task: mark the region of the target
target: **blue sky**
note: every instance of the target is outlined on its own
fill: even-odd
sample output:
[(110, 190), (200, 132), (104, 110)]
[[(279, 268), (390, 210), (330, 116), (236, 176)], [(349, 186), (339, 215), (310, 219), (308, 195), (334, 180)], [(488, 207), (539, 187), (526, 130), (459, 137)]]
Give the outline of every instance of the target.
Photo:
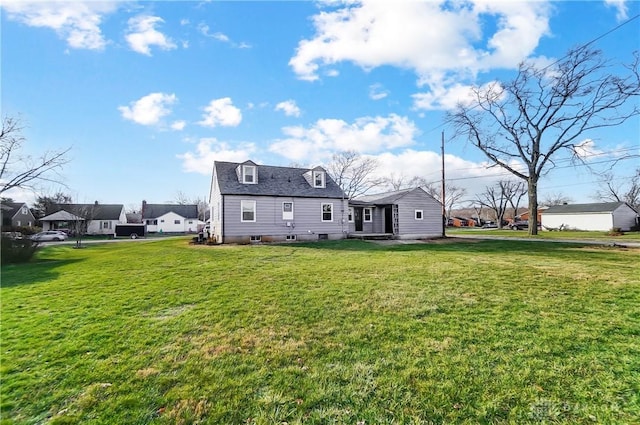
[[(271, 165), (318, 165), (328, 163), (335, 152), (352, 149), (378, 160), (380, 175), (409, 178), (417, 175), (434, 182), (440, 178), (440, 132), (445, 131), (447, 177), (453, 185), (467, 188), (467, 199), (508, 174), (488, 167), (483, 154), (461, 140), (451, 140), (443, 116), (469, 85), (513, 77), (517, 64), (526, 58), (548, 63), (563, 56), (570, 47), (593, 40), (640, 14), (640, 3), (627, 1), (545, 2), (446, 1), (352, 2), (245, 1), (63, 2), (6, 0), (2, 2), (2, 115), (19, 116), (25, 125), (26, 151), (32, 155), (71, 146), (70, 162), (61, 173), (66, 187), (43, 185), (44, 195), (62, 190), (81, 202), (121, 203), (128, 207), (139, 206), (143, 199), (151, 203), (172, 202), (181, 193), (191, 198), (208, 196), (213, 160), (254, 162)], [(583, 143), (595, 168), (611, 167), (620, 152), (640, 154), (640, 122), (637, 117), (618, 127), (584, 134)], [(561, 160), (560, 167), (542, 178), (539, 197), (560, 192), (578, 202), (590, 202), (601, 178), (582, 166), (574, 168)], [(615, 63), (628, 63), (640, 45), (640, 20), (634, 19), (593, 44)], [(638, 165), (638, 158), (615, 162), (616, 181), (623, 186)], [(34, 193), (15, 191), (7, 195), (32, 202)]]

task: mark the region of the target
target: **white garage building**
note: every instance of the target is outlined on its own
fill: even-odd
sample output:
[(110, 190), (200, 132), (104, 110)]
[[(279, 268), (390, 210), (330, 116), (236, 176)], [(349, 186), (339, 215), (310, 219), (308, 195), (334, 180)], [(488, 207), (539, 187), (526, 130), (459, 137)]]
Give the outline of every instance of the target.
[(615, 228), (619, 228), (624, 231), (628, 231), (637, 226), (639, 215), (637, 211), (628, 204), (624, 202), (611, 202), (609, 203), (575, 204), (559, 205), (551, 206), (542, 212), (542, 223), (545, 228), (558, 228), (563, 225), (571, 229), (599, 231), (607, 231)]

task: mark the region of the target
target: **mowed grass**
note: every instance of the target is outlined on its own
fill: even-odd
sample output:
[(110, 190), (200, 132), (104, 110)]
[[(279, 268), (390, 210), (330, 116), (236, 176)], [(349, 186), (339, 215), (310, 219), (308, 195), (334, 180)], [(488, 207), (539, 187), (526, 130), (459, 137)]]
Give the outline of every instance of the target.
[(160, 241), (93, 245), (81, 250), (59, 246), (42, 250), (33, 264), (2, 267), (1, 312), (1, 423), (104, 424), (431, 424), (499, 424), (506, 423), (627, 424), (640, 423), (640, 250), (535, 242), (501, 241), (448, 241), (390, 246), (358, 241), (252, 246), (192, 246), (186, 238)]

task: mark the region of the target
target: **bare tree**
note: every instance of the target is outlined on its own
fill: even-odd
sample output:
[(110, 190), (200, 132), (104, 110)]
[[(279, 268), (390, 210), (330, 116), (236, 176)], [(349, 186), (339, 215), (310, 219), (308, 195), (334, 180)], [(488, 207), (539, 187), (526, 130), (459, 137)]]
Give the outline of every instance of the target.
[(498, 228), (501, 228), (509, 201), (508, 197), (504, 195), (507, 191), (505, 187), (509, 186), (509, 182), (505, 181), (500, 181), (496, 186), (487, 186), (484, 192), (478, 195), (477, 196), (475, 202), (487, 208), (493, 212), (497, 223)]
[(342, 189), (348, 198), (350, 199), (364, 194), (373, 188), (379, 186), (384, 183), (383, 179), (373, 177), (378, 165), (377, 161), (372, 158), (367, 158), (354, 151), (344, 151), (333, 155), (332, 162), (326, 166), (326, 170), (331, 177)]
[(429, 184), (423, 177), (415, 176), (410, 178), (402, 174), (397, 175), (394, 173), (392, 173), (387, 177), (382, 178), (383, 184), (390, 187), (393, 191), (397, 191), (410, 188), (422, 187), (423, 186), (428, 186)]
[(52, 175), (58, 172), (69, 161), (66, 156), (70, 149), (59, 151), (46, 151), (40, 157), (34, 158), (29, 155), (24, 155), (20, 152), (26, 140), (22, 134), (23, 127), (18, 119), (11, 117), (3, 117), (2, 128), (0, 132), (0, 194), (14, 188), (34, 189), (37, 182), (43, 181), (59, 183)]
[[(465, 137), (478, 148), (494, 163), (527, 182), (529, 209), (529, 234), (538, 234), (538, 180), (554, 166), (554, 160), (565, 151), (574, 158), (578, 158), (579, 137), (590, 130), (603, 127), (615, 126), (640, 113), (640, 106), (636, 103), (626, 107), (627, 101), (640, 94), (639, 54), (635, 53), (633, 63), (627, 67), (629, 74), (625, 76), (614, 75), (611, 71), (612, 64), (603, 59), (601, 52), (583, 46), (569, 51), (564, 57), (551, 66), (539, 67), (532, 63), (522, 63), (514, 81), (502, 83), (495, 83), (472, 89), (473, 99), (471, 103), (458, 105), (456, 111), (448, 113), (448, 118), (455, 128), (457, 135)], [(525, 164), (523, 168), (515, 164)]]
[(572, 198), (559, 192), (557, 193), (548, 193), (540, 203), (540, 205), (546, 207), (556, 205), (560, 205), (567, 204), (573, 202)]
[(630, 179), (627, 184), (618, 185), (614, 183), (616, 179), (612, 172), (604, 175), (605, 179), (600, 188), (595, 193), (593, 197), (598, 200), (609, 202), (626, 202), (637, 210), (640, 210), (640, 167), (635, 169), (635, 173)]
[(503, 186), (504, 195), (507, 199), (513, 210), (513, 216), (514, 222), (517, 215), (518, 217), (518, 211), (520, 203), (523, 197), (527, 194), (526, 185), (524, 181), (506, 181), (504, 182), (500, 182), (502, 188)]

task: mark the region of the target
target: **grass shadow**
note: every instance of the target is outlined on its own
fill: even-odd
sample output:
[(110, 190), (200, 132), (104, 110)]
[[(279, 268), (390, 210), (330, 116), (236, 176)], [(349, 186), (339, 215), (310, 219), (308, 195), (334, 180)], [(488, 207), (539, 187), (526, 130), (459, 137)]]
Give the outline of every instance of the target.
[(507, 255), (512, 254), (548, 254), (575, 253), (576, 249), (588, 248), (593, 249), (601, 249), (603, 253), (626, 250), (624, 248), (575, 242), (554, 242), (511, 240), (498, 240), (450, 238), (443, 239), (425, 240), (416, 242), (398, 241), (374, 241), (352, 240), (323, 241), (308, 243), (301, 243), (296, 246), (317, 249), (343, 251), (365, 251), (378, 252), (382, 251), (397, 252), (413, 252), (417, 251), (434, 252), (457, 252), (470, 255), (503, 253)]
[(23, 285), (33, 284), (45, 282), (52, 280), (58, 277), (60, 273), (57, 270), (59, 267), (84, 261), (80, 258), (70, 259), (64, 259), (60, 260), (51, 258), (37, 259), (27, 263), (6, 265), (0, 268), (0, 288), (8, 288)]

